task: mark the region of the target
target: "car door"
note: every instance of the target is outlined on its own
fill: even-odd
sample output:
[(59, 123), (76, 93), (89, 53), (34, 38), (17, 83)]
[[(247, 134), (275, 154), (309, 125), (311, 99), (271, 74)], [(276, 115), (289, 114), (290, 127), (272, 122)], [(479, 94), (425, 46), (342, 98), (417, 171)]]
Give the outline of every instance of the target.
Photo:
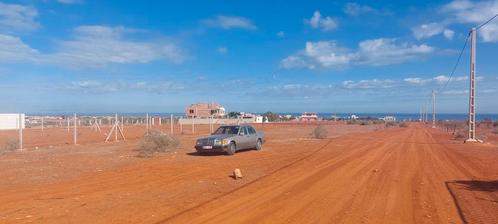
[(256, 145), (258, 138), (257, 134), (254, 128), (250, 126), (247, 126), (248, 132), (250, 137), (249, 140), (249, 146), (247, 147), (251, 148), (255, 148), (256, 146)]
[(237, 144), (237, 149), (246, 149), (249, 147), (250, 143), (250, 136), (249, 136), (247, 128), (245, 126), (241, 126), (239, 132)]

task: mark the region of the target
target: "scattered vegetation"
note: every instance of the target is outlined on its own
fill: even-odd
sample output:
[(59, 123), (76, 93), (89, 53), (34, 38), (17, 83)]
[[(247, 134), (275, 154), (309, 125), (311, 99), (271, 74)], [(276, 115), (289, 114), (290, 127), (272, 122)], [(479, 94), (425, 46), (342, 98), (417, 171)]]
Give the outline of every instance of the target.
[(498, 134), (498, 128), (495, 128), (493, 131), (494, 134)]
[(402, 123), (399, 123), (399, 127), (405, 128), (408, 127), (408, 124), (404, 122), (400, 122)]
[(4, 143), (0, 148), (0, 154), (5, 153), (3, 152), (8, 152), (13, 151), (17, 149), (19, 149), (19, 143), (18, 141), (13, 139), (10, 139), (5, 142)]
[(263, 116), (265, 120), (266, 121), (270, 122), (274, 122), (279, 121), (280, 117), (278, 114), (271, 112), (267, 112), (263, 114)]
[(396, 125), (396, 123), (392, 122), (386, 122), (385, 125), (386, 128), (393, 127), (397, 126)]
[(455, 139), (463, 139), (467, 136), (465, 135), (463, 130), (457, 130), (454, 135)]
[(138, 146), (137, 150), (139, 154), (137, 155), (140, 157), (151, 157), (154, 153), (161, 152), (168, 152), (176, 148), (180, 145), (180, 141), (177, 137), (163, 133), (158, 130), (151, 130), (148, 135), (144, 135)]
[(229, 118), (236, 118), (242, 114), (239, 112), (229, 112), (228, 115)]
[(311, 134), (314, 138), (319, 139), (323, 139), (327, 138), (328, 134), (328, 132), (325, 127), (321, 126), (323, 125), (318, 125), (312, 132)]

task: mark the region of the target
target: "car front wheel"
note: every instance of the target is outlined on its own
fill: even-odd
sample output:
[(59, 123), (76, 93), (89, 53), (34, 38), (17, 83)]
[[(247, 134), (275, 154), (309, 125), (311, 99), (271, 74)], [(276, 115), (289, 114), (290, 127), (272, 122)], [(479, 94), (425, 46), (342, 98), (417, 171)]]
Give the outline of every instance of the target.
[(258, 150), (258, 151), (262, 149), (262, 143), (261, 139), (258, 139), (257, 143), (256, 144), (256, 150)]
[(236, 151), (236, 146), (234, 142), (231, 142), (228, 147), (227, 152), (228, 155), (234, 155)]

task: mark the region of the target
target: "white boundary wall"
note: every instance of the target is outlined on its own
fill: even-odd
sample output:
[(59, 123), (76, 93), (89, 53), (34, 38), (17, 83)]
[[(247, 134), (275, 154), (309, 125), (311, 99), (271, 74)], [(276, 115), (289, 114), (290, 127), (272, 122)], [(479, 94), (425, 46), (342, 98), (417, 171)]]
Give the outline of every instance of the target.
[(179, 118), (179, 123), (183, 125), (189, 125), (193, 123), (196, 124), (210, 124), (212, 121), (212, 124), (228, 124), (247, 123), (255, 123), (255, 119), (237, 119), (217, 118), (212, 118), (214, 119), (206, 118)]
[(12, 130), (19, 129), (19, 115), (21, 115), (21, 122), (22, 128), (25, 128), (25, 114), (0, 114), (0, 130)]

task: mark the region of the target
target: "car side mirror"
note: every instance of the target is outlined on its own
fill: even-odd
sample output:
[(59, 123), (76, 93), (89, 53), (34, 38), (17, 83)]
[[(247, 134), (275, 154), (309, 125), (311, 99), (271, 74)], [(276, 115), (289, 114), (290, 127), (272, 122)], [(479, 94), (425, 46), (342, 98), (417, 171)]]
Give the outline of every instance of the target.
[(246, 134), (242, 133), (239, 133), (239, 136), (244, 136)]

